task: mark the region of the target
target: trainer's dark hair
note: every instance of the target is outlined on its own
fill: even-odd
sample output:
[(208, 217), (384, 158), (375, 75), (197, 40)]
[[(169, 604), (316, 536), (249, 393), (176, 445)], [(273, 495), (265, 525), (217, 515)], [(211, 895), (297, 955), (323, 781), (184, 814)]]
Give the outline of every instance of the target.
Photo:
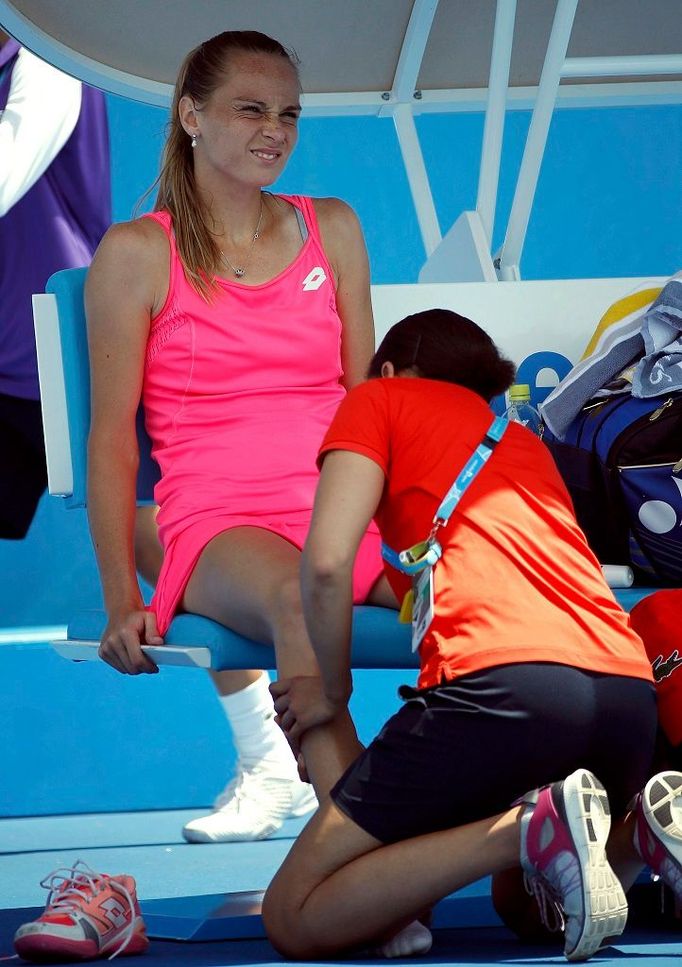
[(382, 341), (370, 364), (368, 372), (369, 378), (380, 377), (383, 363), (390, 360), (396, 371), (413, 369), (418, 376), (457, 384), (473, 391), (488, 401), (507, 390), (515, 379), (515, 365), (502, 356), (489, 335), (474, 322), (452, 311), (444, 309), (430, 309), (406, 317), (391, 328)]

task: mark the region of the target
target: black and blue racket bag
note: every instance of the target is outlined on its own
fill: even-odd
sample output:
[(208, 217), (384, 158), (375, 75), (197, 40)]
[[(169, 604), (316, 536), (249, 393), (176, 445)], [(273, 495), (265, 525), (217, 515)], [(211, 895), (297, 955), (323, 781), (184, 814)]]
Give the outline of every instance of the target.
[(593, 550), (602, 563), (627, 564), (634, 568), (640, 580), (656, 584), (682, 586), (682, 392), (650, 399), (637, 399), (626, 393), (590, 402), (574, 420), (563, 440), (558, 440), (547, 428), (543, 438), (550, 449), (573, 500), (577, 518)]

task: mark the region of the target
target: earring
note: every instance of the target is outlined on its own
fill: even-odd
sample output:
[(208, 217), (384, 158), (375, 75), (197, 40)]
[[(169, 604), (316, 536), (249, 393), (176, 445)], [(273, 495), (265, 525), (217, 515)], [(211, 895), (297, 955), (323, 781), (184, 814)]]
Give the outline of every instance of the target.
[(192, 135), (191, 140), (191, 147), (192, 149), (196, 148), (198, 139), (198, 135), (196, 133)]

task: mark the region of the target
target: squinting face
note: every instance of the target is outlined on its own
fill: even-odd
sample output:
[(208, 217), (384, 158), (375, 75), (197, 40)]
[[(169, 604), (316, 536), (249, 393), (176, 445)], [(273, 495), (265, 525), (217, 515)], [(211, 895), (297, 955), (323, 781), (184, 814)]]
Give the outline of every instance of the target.
[(185, 119), (191, 130), (197, 129), (199, 135), (195, 153), (195, 173), (199, 175), (213, 171), (245, 184), (263, 186), (271, 184), (280, 175), (297, 141), (297, 128), (300, 111), (300, 88), (295, 70), (283, 57), (267, 54), (253, 54), (244, 52), (232, 56), (226, 78), (200, 110), (192, 111)]

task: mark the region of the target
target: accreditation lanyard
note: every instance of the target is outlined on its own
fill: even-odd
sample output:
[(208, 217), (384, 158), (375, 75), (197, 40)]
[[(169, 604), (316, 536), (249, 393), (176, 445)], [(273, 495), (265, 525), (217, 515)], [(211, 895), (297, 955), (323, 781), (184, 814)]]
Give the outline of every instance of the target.
[(433, 616), (433, 592), (432, 569), (442, 555), (442, 548), (437, 539), (438, 530), (446, 525), (465, 492), (487, 461), (507, 429), (508, 421), (502, 417), (494, 417), (483, 439), (458, 475), (441, 502), (432, 521), (432, 527), (427, 539), (399, 552), (382, 543), (382, 557), (390, 565), (413, 578), (413, 587), (401, 609), (401, 620), (411, 620), (413, 627), (413, 650), (417, 650)]

